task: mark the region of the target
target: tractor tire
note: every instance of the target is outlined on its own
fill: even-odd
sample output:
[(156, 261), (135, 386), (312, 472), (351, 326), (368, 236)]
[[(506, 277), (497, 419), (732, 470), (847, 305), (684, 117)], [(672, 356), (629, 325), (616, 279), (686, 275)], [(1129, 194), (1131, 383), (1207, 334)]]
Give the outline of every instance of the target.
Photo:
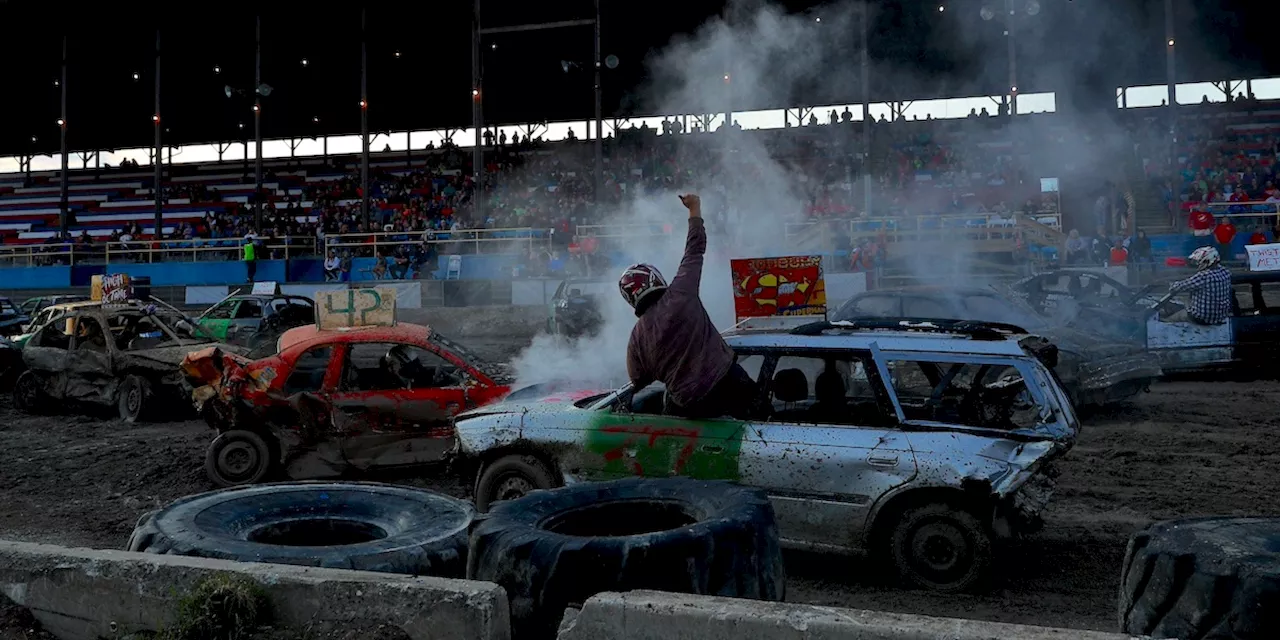
[(460, 500), (430, 491), (371, 483), (300, 482), (227, 489), (182, 498), (157, 511), (146, 514), (139, 521), (128, 542), (128, 551), (258, 562), (349, 569), (421, 576), (462, 577), (465, 569), (468, 530), (475, 514), (470, 505)]
[(764, 491), (729, 483), (672, 478), (668, 479), (631, 479), (576, 485), (549, 491), (536, 491), (521, 499), (497, 503), (472, 531), (467, 577), (501, 584), (508, 594), (514, 637), (518, 640), (552, 639), (567, 607), (580, 604), (596, 593), (639, 589), (779, 601), (784, 597), (785, 574), (773, 509)]
[(1122, 576), (1118, 610), (1122, 633), (1163, 638), (1190, 638), (1209, 640), (1280, 638), (1280, 518), (1248, 517), (1212, 517), (1159, 522), (1134, 535), (1128, 543)]

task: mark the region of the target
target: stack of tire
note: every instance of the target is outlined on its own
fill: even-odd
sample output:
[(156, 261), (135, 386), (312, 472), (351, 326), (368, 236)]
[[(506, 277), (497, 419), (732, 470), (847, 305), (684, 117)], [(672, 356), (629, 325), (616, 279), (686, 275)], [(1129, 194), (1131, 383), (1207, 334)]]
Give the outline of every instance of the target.
[(1133, 536), (1128, 545), (1122, 574), (1118, 612), (1122, 632), (1150, 637), (1205, 640), (1234, 640), (1280, 638), (1280, 518), (1246, 518), (1214, 517), (1159, 522)]
[(785, 575), (773, 509), (763, 491), (729, 483), (674, 479), (631, 479), (538, 491), (518, 500), (498, 503), (478, 520), (470, 504), (429, 491), (369, 483), (291, 483), (227, 489), (185, 498), (142, 517), (128, 544), (131, 551), (449, 577), (461, 577), (494, 582), (504, 587), (509, 597), (514, 639), (523, 640), (554, 638), (564, 611), (599, 592), (644, 589), (767, 600), (783, 600)]

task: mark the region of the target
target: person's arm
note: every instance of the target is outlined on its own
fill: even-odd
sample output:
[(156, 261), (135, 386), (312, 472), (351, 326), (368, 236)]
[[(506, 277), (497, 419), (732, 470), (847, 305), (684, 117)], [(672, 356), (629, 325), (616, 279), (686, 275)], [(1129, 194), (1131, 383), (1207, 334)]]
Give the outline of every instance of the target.
[(1201, 288), (1205, 286), (1208, 277), (1205, 271), (1200, 271), (1188, 278), (1175, 282), (1170, 285), (1170, 293), (1178, 293), (1186, 291), (1193, 291)]
[(695, 193), (679, 197), (689, 212), (689, 226), (684, 254), (676, 275), (669, 286), (670, 291), (698, 295), (707, 241), (705, 227), (701, 216), (700, 199)]

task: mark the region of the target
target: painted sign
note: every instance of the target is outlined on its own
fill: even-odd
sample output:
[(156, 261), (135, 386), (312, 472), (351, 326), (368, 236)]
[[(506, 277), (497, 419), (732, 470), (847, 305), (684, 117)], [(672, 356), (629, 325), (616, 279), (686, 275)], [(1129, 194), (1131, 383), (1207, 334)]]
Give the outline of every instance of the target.
[(128, 274), (121, 274), (94, 275), (91, 279), (91, 300), (106, 303), (114, 303), (125, 302), (130, 298), (131, 288)]
[(316, 307), (316, 320), (318, 328), (322, 330), (374, 326), (390, 327), (395, 325), (395, 305), (396, 297), (394, 288), (372, 288), (319, 291), (315, 294)]
[(730, 261), (734, 293), (735, 315), (737, 319), (777, 316), (826, 316), (826, 294), (821, 261), (821, 256), (794, 256), (771, 258), (735, 259)]
[(274, 295), (280, 292), (278, 282), (270, 281), (265, 282), (255, 282), (252, 289), (252, 295)]
[(1250, 271), (1275, 271), (1280, 270), (1280, 243), (1248, 245), (1246, 247), (1248, 255), (1249, 267)]

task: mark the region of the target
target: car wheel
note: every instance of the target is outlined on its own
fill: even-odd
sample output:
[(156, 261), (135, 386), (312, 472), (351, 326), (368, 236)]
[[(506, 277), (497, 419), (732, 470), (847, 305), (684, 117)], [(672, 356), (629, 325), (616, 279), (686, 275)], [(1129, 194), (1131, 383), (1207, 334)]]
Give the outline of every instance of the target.
[(1118, 612), (1122, 633), (1165, 638), (1202, 638), (1211, 640), (1280, 637), (1280, 609), (1276, 608), (1280, 585), (1280, 518), (1247, 518), (1209, 517), (1159, 522), (1133, 536), (1128, 545), (1122, 576)]
[(987, 578), (991, 563), (993, 543), (990, 528), (984, 525), (970, 512), (945, 503), (934, 503), (905, 510), (889, 537), (889, 556), (899, 577), (909, 586), (938, 591), (953, 592), (971, 589)]
[(275, 467), (277, 462), (272, 455), (273, 450), (264, 437), (255, 432), (243, 430), (233, 430), (219, 434), (206, 450), (205, 471), (210, 480), (220, 487), (228, 487), (258, 483), (265, 479)]
[(13, 392), (14, 406), (25, 413), (34, 414), (40, 414), (47, 413), (52, 406), (49, 397), (44, 391), (42, 382), (34, 371), (24, 371), (15, 382)]
[(499, 583), (508, 594), (514, 639), (552, 638), (566, 608), (601, 592), (651, 589), (671, 592), (780, 601), (784, 596), (785, 574), (775, 516), (767, 495), (762, 490), (724, 482), (697, 481), (683, 477), (588, 483), (532, 494), (522, 499), (499, 504), (472, 529), (467, 578)]
[(227, 489), (186, 497), (141, 517), (128, 542), (128, 551), (175, 555), (445, 577), (462, 577), (466, 568), (467, 532), (475, 513), (467, 502), (426, 490), (369, 483), (302, 482)]
[(549, 467), (535, 456), (518, 454), (502, 457), (484, 466), (478, 477), (475, 493), (475, 506), (479, 512), (487, 512), (493, 503), (518, 499), (536, 490), (547, 490), (559, 485)]
[(119, 388), (117, 403), (120, 418), (129, 423), (134, 423), (144, 420), (149, 413), (153, 398), (150, 382), (144, 378), (134, 375), (128, 375)]

